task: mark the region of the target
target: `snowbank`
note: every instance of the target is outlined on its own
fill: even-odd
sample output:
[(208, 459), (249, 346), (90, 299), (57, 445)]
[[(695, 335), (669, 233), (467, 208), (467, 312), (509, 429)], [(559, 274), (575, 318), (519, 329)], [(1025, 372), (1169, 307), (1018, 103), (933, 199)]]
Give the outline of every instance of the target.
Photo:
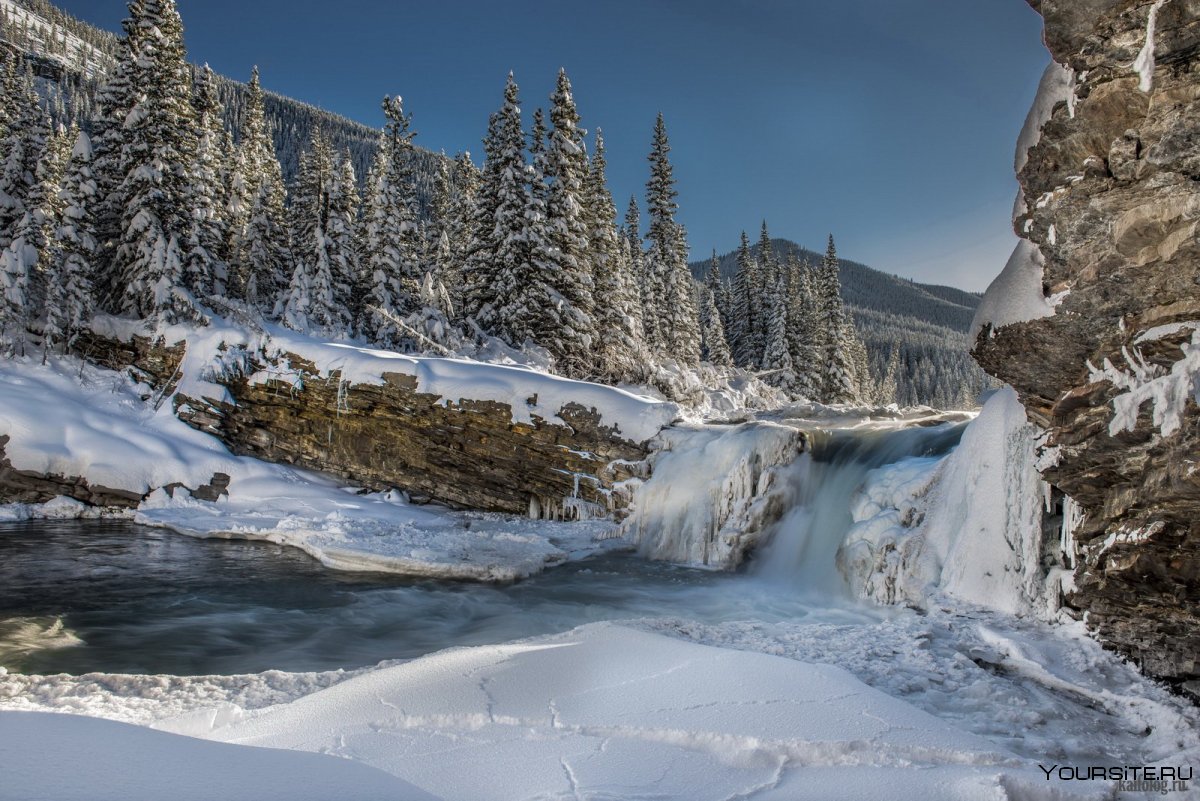
[(737, 566), (770, 522), (779, 515), (782, 499), (774, 492), (781, 468), (793, 462), (803, 449), (803, 437), (798, 429), (773, 423), (755, 422), (732, 426), (678, 426), (660, 434), (659, 450), (651, 456), (652, 476), (635, 492), (634, 511), (623, 527), (626, 536), (636, 541), (643, 556), (690, 565), (727, 569)]
[[(334, 754), (389, 772), (435, 794), (463, 801), (547, 798), (599, 798), (724, 799), (753, 794), (755, 798), (815, 799), (879, 797), (902, 783), (912, 796), (930, 799), (1004, 799), (1006, 785), (1030, 798), (1104, 798), (1103, 786), (1072, 788), (1054, 796), (1033, 763), (867, 686), (840, 668), (700, 645), (613, 624), (593, 624), (562, 635), (522, 643), (453, 650), (364, 674), (289, 704), (266, 709), (208, 730), (191, 719), (179, 723), (180, 731), (225, 742)], [(360, 797), (347, 787), (340, 797)]]
[(1040, 141), (1042, 128), (1051, 119), (1054, 108), (1061, 102), (1073, 103), (1072, 98), (1075, 87), (1075, 77), (1072, 69), (1051, 61), (1043, 72), (1035, 99), (1028, 113), (1018, 140), (1014, 161), (1016, 173), (1020, 173), (1028, 161), (1028, 151)]
[[(219, 441), (180, 422), (165, 402), (157, 408), (141, 399), (147, 388), (132, 384), (124, 375), (61, 360), (44, 366), (28, 359), (0, 362), (0, 434), (9, 436), (5, 454), (15, 469), (86, 478), (91, 484), (143, 493), (177, 483), (193, 488), (208, 484), (218, 472), (230, 477), (228, 492), (215, 503), (192, 499), (187, 490), (154, 490), (135, 512), (136, 522), (170, 528), (191, 536), (260, 539), (300, 548), (333, 570), (390, 572), (446, 578), (505, 581), (530, 575), (554, 564), (611, 546), (612, 524), (602, 521), (565, 525), (492, 515), (452, 513), (440, 507), (411, 506), (400, 492), (361, 494), (316, 474), (230, 454)], [(89, 517), (97, 511), (67, 498), (45, 504), (0, 507), (0, 521), (37, 517)]]
[(24, 712), (0, 712), (0, 764), (3, 768), (0, 796), (4, 801), (164, 801), (327, 801), (334, 798), (389, 799), (396, 801), (435, 801), (435, 797), (377, 769), (327, 755), (234, 746), (194, 739), (113, 721), (67, 715)]
[(886, 603), (907, 603), (923, 606), (940, 591), (966, 602), (1013, 614), (1052, 615), (1059, 607), (1058, 574), (1047, 575), (1041, 563), (1044, 537), (1042, 523), (1047, 488), (1036, 468), (1036, 431), (1028, 422), (1015, 392), (1008, 386), (991, 396), (978, 418), (969, 425), (958, 448), (942, 459), (912, 459), (875, 470), (855, 501), (852, 511), (855, 521), (839, 553), (840, 566), (858, 595)]
[(984, 327), (990, 325), (994, 331), (1007, 325), (1048, 317), (1055, 313), (1056, 303), (1046, 297), (1043, 291), (1044, 259), (1037, 245), (1025, 239), (1021, 239), (1002, 272), (988, 287), (973, 319), (968, 336), (972, 344)]

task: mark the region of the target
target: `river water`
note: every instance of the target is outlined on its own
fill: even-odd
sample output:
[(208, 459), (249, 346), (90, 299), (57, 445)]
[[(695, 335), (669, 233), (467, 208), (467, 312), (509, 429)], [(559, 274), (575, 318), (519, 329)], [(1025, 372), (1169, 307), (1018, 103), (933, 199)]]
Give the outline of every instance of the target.
[(845, 595), (833, 559), (850, 521), (849, 500), (869, 469), (908, 456), (945, 452), (957, 442), (962, 426), (941, 426), (936, 429), (862, 433), (824, 437), (790, 469), (795, 498), (766, 549), (738, 573), (721, 573), (647, 561), (631, 553), (610, 553), (556, 568), (512, 585), (490, 585), (332, 572), (295, 549), (259, 542), (196, 539), (124, 522), (58, 521), (0, 524), (0, 666), (26, 673), (165, 673), (179, 675), (236, 674), (267, 670), (308, 671), (363, 667), (384, 660), (414, 658), (446, 647), (493, 643), (562, 631), (590, 622), (651, 617), (680, 617), (707, 623), (742, 621), (869, 622), (899, 612), (860, 605)]
[(745, 619), (851, 621), (875, 618), (880, 610), (816, 606), (806, 594), (780, 592), (778, 585), (742, 574), (717, 573), (648, 562), (632, 554), (610, 554), (562, 566), (512, 585), (486, 585), (331, 572), (295, 549), (256, 542), (193, 539), (161, 530), (114, 522), (37, 522), (0, 525), (0, 665), (20, 672), (230, 674), (267, 670), (308, 671), (361, 667), (385, 660), (417, 657), (449, 646), (486, 644), (560, 631), (594, 621), (678, 615), (711, 623)]

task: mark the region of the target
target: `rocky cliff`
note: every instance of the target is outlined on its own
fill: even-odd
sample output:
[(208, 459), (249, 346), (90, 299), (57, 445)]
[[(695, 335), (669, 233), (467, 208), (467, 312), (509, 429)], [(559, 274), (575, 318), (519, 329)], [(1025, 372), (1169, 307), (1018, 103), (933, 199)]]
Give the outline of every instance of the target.
[(1050, 92), (1039, 137), (1023, 142), (1017, 161), (1022, 192), (1015, 220), (1016, 232), (1038, 248), (1027, 263), (1043, 266), (1041, 286), (1035, 288), (1048, 316), (984, 326), (973, 352), (986, 371), (1016, 387), (1032, 421), (1045, 430), (1043, 477), (1065, 496), (1066, 547), (1076, 561), (1075, 585), (1065, 602), (1082, 614), (1101, 640), (1141, 664), (1148, 672), (1178, 682), (1196, 681), (1200, 670), (1200, 276), (1200, 0), (1028, 0), (1045, 19), (1045, 43), (1062, 69), (1043, 82), (1043, 101)]
[(201, 334), (170, 344), (172, 337), (89, 335), (77, 347), (90, 361), (111, 369), (127, 370), (153, 390), (151, 397), (168, 398), (181, 420), (222, 440), (234, 453), (331, 474), (372, 490), (403, 489), (417, 501), (431, 500), (457, 507), (562, 519), (586, 518), (623, 512), (628, 500), (619, 484), (640, 473), (649, 448), (643, 441), (675, 416), (675, 406), (636, 398), (618, 390), (512, 368), (441, 359), (424, 360), (305, 341), (246, 338), (233, 333)]

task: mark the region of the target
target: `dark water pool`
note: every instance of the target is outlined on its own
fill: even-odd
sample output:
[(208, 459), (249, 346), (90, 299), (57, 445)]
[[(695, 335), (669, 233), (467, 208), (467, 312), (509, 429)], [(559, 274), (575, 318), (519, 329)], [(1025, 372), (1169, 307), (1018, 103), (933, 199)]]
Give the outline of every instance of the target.
[(498, 586), (331, 572), (295, 549), (256, 542), (196, 539), (122, 522), (52, 522), (0, 524), (0, 665), (20, 672), (226, 674), (276, 669), (298, 671), (359, 667), (387, 659), (413, 658), (448, 646), (484, 644), (555, 632), (598, 620), (677, 616), (710, 621), (756, 619), (862, 620), (869, 612), (847, 608), (823, 608), (772, 583), (741, 574), (721, 574), (647, 562), (633, 555), (611, 554), (556, 568), (518, 584)]

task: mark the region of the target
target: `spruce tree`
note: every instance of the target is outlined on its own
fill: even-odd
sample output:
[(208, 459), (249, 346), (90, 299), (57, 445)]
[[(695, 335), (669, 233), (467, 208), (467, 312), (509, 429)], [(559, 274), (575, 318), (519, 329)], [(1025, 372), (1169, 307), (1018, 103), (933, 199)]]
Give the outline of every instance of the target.
[(358, 216), (361, 203), (357, 187), (357, 180), (349, 153), (345, 152), (336, 161), (329, 189), (329, 215), (326, 225), (326, 231), (335, 297), (338, 305), (348, 311), (350, 321), (357, 319), (363, 309), (365, 298), (365, 282), (360, 275), (358, 243), (356, 237), (358, 229)]
[(519, 232), (514, 231), (510, 236), (511, 266), (500, 272), (495, 292), (497, 307), (496, 332), (512, 345), (520, 347), (528, 340), (549, 345), (553, 343), (553, 331), (566, 326), (561, 313), (566, 305), (558, 301), (554, 288), (554, 273), (557, 268), (556, 255), (548, 228), (547, 209), (549, 190), (545, 177), (548, 156), (547, 131), (542, 110), (534, 111), (529, 146), (530, 160), (524, 169), (523, 191), (526, 205)]
[(825, 347), (815, 288), (813, 269), (806, 259), (802, 264), (792, 252), (784, 263), (788, 278), (788, 301), (787, 306), (789, 346), (795, 380), (793, 389), (795, 393), (811, 400), (819, 400), (823, 391), (824, 361)]
[(647, 205), (650, 217), (647, 239), (650, 244), (647, 263), (648, 283), (652, 300), (660, 322), (659, 337), (667, 355), (686, 365), (698, 364), (700, 356), (700, 335), (693, 280), (687, 266), (686, 237), (681, 227), (675, 220), (677, 194), (669, 157), (670, 146), (662, 113), (657, 117), (650, 156), (651, 176), (647, 184)]
[(484, 142), (485, 162), (475, 206), (471, 243), (466, 261), (464, 314), (484, 334), (501, 335), (500, 311), (511, 302), (511, 293), (528, 265), (527, 245), (525, 241), (526, 213), (529, 202), (519, 91), (513, 75), (509, 73), (505, 89), (503, 107), (490, 119), (489, 132)]
[(631, 380), (641, 363), (642, 341), (640, 297), (635, 279), (630, 270), (628, 241), (618, 233), (616, 226), (616, 209), (607, 185), (605, 145), (602, 132), (598, 129), (586, 187), (586, 207), (596, 288), (595, 303), (598, 334), (598, 365), (600, 374), (610, 381)]
[(433, 195), (430, 207), (430, 220), (424, 231), (425, 254), (423, 260), (427, 275), (431, 270), (437, 282), (443, 282), (451, 273), (453, 252), (450, 240), (453, 223), (451, 215), (453, 202), (452, 163), (443, 153), (438, 160), (434, 178)]
[(87, 133), (75, 132), (74, 149), (62, 184), (61, 201), (63, 206), (55, 234), (53, 272), (48, 284), (44, 337), (46, 349), (69, 350), (92, 316), (94, 303), (92, 278), (97, 247), (92, 208), (98, 192), (92, 169), (92, 147)]
[(387, 122), (380, 145), (366, 209), (364, 241), (365, 270), (369, 286), (368, 308), (364, 321), (365, 333), (382, 347), (393, 348), (400, 346), (403, 336), (393, 322), (414, 311), (419, 304), (417, 296), (424, 273), (422, 252), (424, 248), (417, 225), (412, 174), (413, 134), (410, 130), (411, 116), (404, 113), (401, 98), (386, 97), (383, 106)]
[(7, 248), (17, 236), (17, 228), (26, 214), (28, 198), (37, 183), (38, 164), (50, 133), (49, 123), (43, 111), (34, 87), (33, 76), (28, 64), (14, 58), (10, 62), (14, 75), (5, 81), (12, 84), (6, 93), (12, 95), (12, 105), (7, 111), (11, 119), (6, 136), (0, 146), (0, 241), (0, 249)]
[(38, 162), (35, 183), (26, 200), (26, 212), (17, 228), (17, 241), (23, 242), (34, 256), (30, 266), (29, 293), (29, 316), (31, 321), (39, 321), (43, 314), (49, 279), (53, 271), (54, 253), (54, 232), (62, 213), (63, 205), (60, 195), (63, 178), (71, 156), (73, 141), (65, 131), (58, 130), (49, 138)]
[(702, 295), (702, 302), (700, 314), (703, 339), (703, 358), (715, 366), (720, 367), (731, 367), (733, 362), (723, 325), (714, 294), (708, 286), (699, 288)]
[(336, 245), (328, 235), (332, 206), (330, 197), (335, 179), (335, 163), (332, 147), (319, 131), (314, 133), (311, 147), (302, 157), (293, 206), (293, 232), (295, 267), (288, 289), (281, 299), (278, 316), (284, 325), (298, 331), (329, 337), (343, 336), (350, 324), (350, 314), (337, 298), (334, 260)]
[(225, 250), (229, 260), (229, 295), (243, 299), (270, 314), (288, 282), (291, 257), (286, 208), (286, 194), (281, 169), (266, 120), (264, 99), (258, 67), (254, 67), (242, 111), (238, 145), (229, 183), (226, 211), (228, 243)]
[(767, 303), (767, 334), (762, 363), (763, 370), (767, 372), (766, 378), (769, 383), (789, 393), (796, 391), (796, 381), (788, 336), (786, 297), (786, 282), (780, 274), (768, 294)]
[(594, 359), (593, 349), (596, 339), (592, 271), (587, 222), (584, 217), (584, 185), (589, 171), (579, 116), (566, 70), (560, 70), (555, 91), (551, 97), (551, 126), (546, 147), (544, 177), (548, 184), (546, 200), (546, 234), (549, 246), (549, 290), (558, 314), (543, 317), (535, 338), (554, 355), (559, 369), (568, 375), (580, 377), (590, 374)]
[(121, 278), (113, 288), (120, 295), (118, 308), (129, 315), (173, 322), (185, 319), (202, 319), (195, 296), (185, 287), (182, 248), (189, 234), (189, 156), (194, 150), (194, 115), (191, 102), (191, 75), (183, 45), (183, 29), (174, 0), (135, 0), (130, 6), (132, 24), (139, 32), (137, 49), (127, 55), (134, 60), (129, 75), (136, 102), (123, 127), (122, 179), (116, 190), (120, 203), (120, 228), (112, 272)]
[(197, 74), (193, 95), (196, 129), (195, 147), (190, 170), (189, 197), (190, 221), (185, 262), (185, 281), (188, 289), (194, 296), (202, 298), (212, 294), (225, 297), (228, 268), (222, 257), (226, 244), (224, 210), (227, 205), (225, 195), (228, 182), (225, 146), (226, 134), (223, 125), (224, 109), (218, 97), (215, 79), (211, 69), (206, 64)]
[(857, 384), (854, 371), (851, 335), (853, 334), (852, 322), (848, 319), (840, 291), (840, 267), (833, 237), (831, 234), (821, 268), (821, 297), (824, 315), (823, 326), (827, 339), (825, 356), (824, 387), (824, 403), (849, 403), (857, 400)]
[(738, 366), (753, 370), (759, 368), (765, 344), (761, 335), (763, 328), (760, 318), (761, 299), (758, 293), (761, 285), (757, 263), (752, 253), (747, 235), (743, 230), (737, 255), (737, 270), (733, 282), (731, 325), (730, 336), (733, 347), (733, 358)]
[(99, 115), (93, 127), (93, 170), (96, 178), (98, 195), (96, 203), (97, 256), (96, 290), (111, 311), (119, 311), (125, 288), (113, 265), (122, 230), (121, 223), (125, 202), (122, 186), (128, 173), (132, 155), (129, 148), (130, 132), (125, 128), (138, 100), (138, 89), (135, 82), (141, 56), (144, 31), (141, 23), (146, 13), (146, 0), (133, 0), (129, 4), (129, 15), (122, 23), (123, 30), (117, 62), (100, 90), (98, 99)]
[(720, 264), (715, 248), (711, 257), (709, 269), (705, 278), (705, 286), (713, 295), (714, 302), (719, 314), (723, 329), (728, 332), (731, 322), (731, 299), (729, 289), (720, 272)]
[(453, 192), (449, 216), (450, 222), (447, 230), (450, 254), (450, 264), (442, 280), (448, 291), (453, 310), (452, 320), (461, 322), (463, 309), (464, 273), (472, 237), (471, 233), (474, 208), (480, 184), (480, 172), (471, 161), (470, 153), (462, 153), (456, 158), (453, 171)]
[[(760, 285), (757, 291), (761, 297), (767, 298), (777, 285), (779, 267), (770, 238), (767, 222), (763, 220), (761, 225), (760, 236), (757, 246), (757, 258), (759, 267)], [(762, 320), (764, 340), (767, 330), (773, 325), (769, 319)]]
[(641, 316), (644, 342), (649, 349), (656, 350), (660, 347), (662, 341), (658, 311), (652, 295), (647, 271), (645, 254), (642, 247), (641, 219), (636, 197), (631, 196), (627, 209), (623, 227), (629, 246), (629, 270), (637, 290), (637, 299), (641, 307)]

